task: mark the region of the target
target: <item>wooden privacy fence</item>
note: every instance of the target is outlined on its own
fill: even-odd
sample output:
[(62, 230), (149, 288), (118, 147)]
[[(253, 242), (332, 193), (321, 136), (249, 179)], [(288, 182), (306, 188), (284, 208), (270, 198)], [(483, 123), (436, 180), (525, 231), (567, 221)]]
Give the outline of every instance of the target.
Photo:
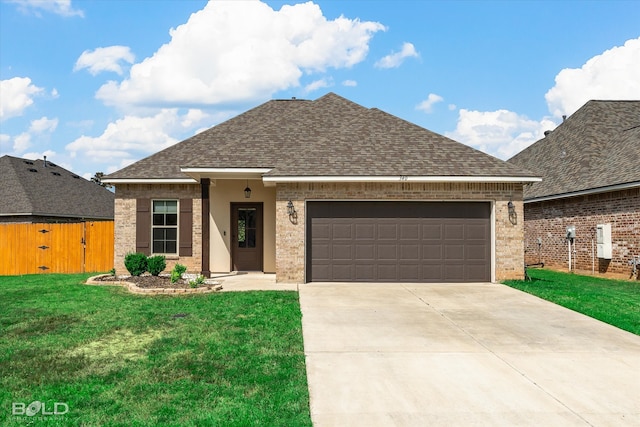
[(0, 275), (13, 275), (43, 273), (64, 273), (105, 272), (111, 270), (114, 265), (114, 221), (94, 221), (92, 222), (70, 223), (4, 224), (0, 224)]

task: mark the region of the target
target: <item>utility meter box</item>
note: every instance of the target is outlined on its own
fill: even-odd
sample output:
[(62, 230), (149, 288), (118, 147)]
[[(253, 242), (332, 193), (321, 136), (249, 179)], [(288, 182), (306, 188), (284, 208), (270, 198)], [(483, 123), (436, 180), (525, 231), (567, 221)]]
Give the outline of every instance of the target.
[(575, 239), (576, 237), (576, 231), (575, 226), (567, 226), (566, 231), (566, 239)]
[(607, 259), (612, 259), (612, 245), (611, 228), (611, 224), (598, 224), (596, 230), (597, 256), (598, 258)]

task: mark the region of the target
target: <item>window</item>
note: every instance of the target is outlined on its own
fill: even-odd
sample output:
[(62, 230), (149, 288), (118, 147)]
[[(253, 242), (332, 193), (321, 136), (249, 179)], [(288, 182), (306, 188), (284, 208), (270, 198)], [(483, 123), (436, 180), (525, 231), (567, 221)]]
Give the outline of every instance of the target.
[(178, 204), (177, 200), (154, 200), (152, 214), (152, 252), (156, 254), (177, 254), (178, 218)]

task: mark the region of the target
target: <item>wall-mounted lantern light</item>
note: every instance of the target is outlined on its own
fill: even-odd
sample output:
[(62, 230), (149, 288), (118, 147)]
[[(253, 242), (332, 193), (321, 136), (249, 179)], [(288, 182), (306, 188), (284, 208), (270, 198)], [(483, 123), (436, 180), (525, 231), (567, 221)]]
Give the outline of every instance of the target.
[(296, 222), (297, 224), (297, 213), (293, 204), (291, 200), (289, 200), (287, 204), (287, 212), (289, 216), (290, 221), (295, 224)]
[(508, 209), (508, 213), (509, 221), (514, 225), (518, 224), (517, 223), (517, 214), (513, 202), (510, 200), (507, 205)]
[(248, 179), (247, 181), (247, 185), (244, 191), (245, 198), (250, 198), (251, 194), (251, 190), (248, 185)]

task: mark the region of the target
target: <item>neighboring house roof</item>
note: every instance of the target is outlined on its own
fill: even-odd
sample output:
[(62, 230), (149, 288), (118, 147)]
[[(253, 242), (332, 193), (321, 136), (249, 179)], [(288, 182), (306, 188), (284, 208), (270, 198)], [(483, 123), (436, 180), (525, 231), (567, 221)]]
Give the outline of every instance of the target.
[(368, 109), (330, 92), (317, 100), (272, 100), (214, 127), (105, 177), (105, 181), (115, 183), (130, 179), (172, 179), (189, 178), (184, 172), (196, 168), (264, 168), (261, 172), (266, 180), (280, 181), (290, 177), (380, 177), (384, 176), (465, 177), (533, 178), (532, 173), (374, 108)]
[(525, 200), (549, 199), (632, 186), (640, 186), (640, 167), (638, 161), (640, 157), (640, 101), (592, 101), (588, 102), (544, 138), (538, 141), (509, 160), (513, 164), (533, 171), (543, 178), (542, 182), (526, 186), (524, 192)]
[(38, 160), (30, 160), (4, 155), (0, 159), (0, 216), (25, 216), (29, 215), (74, 218), (101, 219), (114, 219), (114, 194), (96, 183), (88, 181), (69, 171), (48, 161)]

